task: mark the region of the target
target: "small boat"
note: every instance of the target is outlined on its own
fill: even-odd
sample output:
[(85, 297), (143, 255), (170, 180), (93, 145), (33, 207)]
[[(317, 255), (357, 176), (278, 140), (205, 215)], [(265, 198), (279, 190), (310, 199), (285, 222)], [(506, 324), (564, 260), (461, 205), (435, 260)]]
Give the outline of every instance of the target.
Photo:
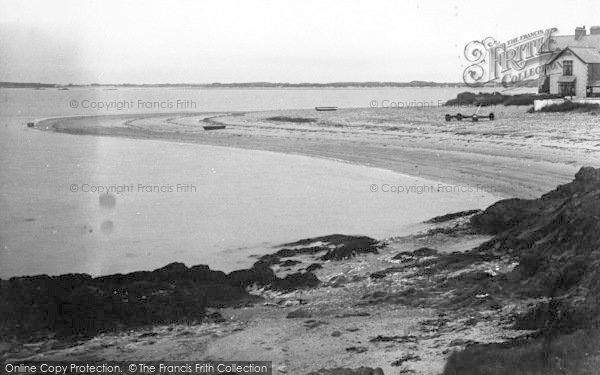
[(329, 106), (326, 106), (322, 107), (315, 107), (315, 110), (318, 111), (335, 111), (339, 108), (337, 107)]
[(35, 124), (34, 122), (28, 122), (27, 125), (27, 127), (32, 128), (36, 125)]
[(226, 127), (226, 125), (206, 125), (202, 127), (205, 129), (203, 130), (212, 130), (225, 129)]

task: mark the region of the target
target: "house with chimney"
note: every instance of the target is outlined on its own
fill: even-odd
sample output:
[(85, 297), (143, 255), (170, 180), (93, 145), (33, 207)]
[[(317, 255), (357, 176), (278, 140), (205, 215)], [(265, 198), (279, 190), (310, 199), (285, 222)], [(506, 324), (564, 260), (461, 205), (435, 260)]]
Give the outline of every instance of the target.
[(555, 94), (565, 97), (587, 98), (592, 97), (600, 97), (600, 26), (592, 26), (588, 35), (585, 26), (575, 28), (575, 35), (562, 35), (552, 36), (549, 45), (549, 50), (542, 58), (542, 64), (539, 83), (539, 93)]

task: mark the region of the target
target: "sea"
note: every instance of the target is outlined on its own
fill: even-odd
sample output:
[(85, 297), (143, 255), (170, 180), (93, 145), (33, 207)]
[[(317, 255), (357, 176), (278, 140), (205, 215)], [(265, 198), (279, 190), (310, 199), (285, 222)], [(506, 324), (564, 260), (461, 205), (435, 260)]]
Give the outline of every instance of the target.
[(381, 169), (306, 156), (153, 140), (143, 140), (98, 136), (61, 134), (29, 128), (25, 124), (50, 117), (189, 112), (251, 111), (313, 108), (317, 106), (337, 106), (343, 108), (437, 106), (466, 89), (462, 88), (350, 88), (236, 89), (85, 87), (67, 89), (0, 88), (0, 278), (41, 274), (87, 273), (95, 276), (158, 268), (175, 261), (190, 265), (207, 264), (212, 268), (229, 271), (250, 266), (258, 255), (272, 252), (279, 245), (300, 239), (335, 233), (366, 235), (379, 239), (408, 234), (424, 228), (422, 221), (433, 216), (464, 209), (482, 208), (494, 202), (497, 197), (480, 192), (471, 195), (385, 193), (373, 191), (373, 186), (421, 186), (438, 183)]

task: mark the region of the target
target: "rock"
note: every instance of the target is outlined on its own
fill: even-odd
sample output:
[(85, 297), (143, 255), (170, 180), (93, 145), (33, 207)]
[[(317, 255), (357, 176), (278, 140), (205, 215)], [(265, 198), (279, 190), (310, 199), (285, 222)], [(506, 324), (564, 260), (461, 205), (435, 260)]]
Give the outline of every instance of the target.
[[(3, 302), (0, 312), (0, 321), (10, 322), (2, 327), (2, 335), (27, 336), (40, 332), (53, 332), (62, 338), (76, 335), (87, 336), (118, 329), (128, 329), (152, 325), (176, 323), (182, 321), (201, 321), (204, 317), (204, 311), (207, 306), (232, 306), (241, 302), (257, 300), (243, 289), (229, 284), (224, 273), (210, 270), (207, 266), (197, 266), (190, 268), (181, 263), (173, 263), (153, 271), (143, 271), (110, 275), (93, 278), (89, 275), (71, 274), (51, 277), (43, 276), (13, 278), (7, 281), (0, 280), (0, 298)], [(32, 305), (29, 301), (37, 301)]]
[(304, 318), (308, 318), (312, 317), (312, 316), (311, 312), (305, 309), (301, 308), (296, 310), (292, 311), (286, 315), (286, 318), (291, 319)]
[(367, 348), (363, 346), (351, 346), (353, 347), (348, 347), (345, 349), (347, 352), (351, 352), (359, 354), (359, 353), (363, 353), (368, 351), (368, 348)]
[(371, 315), (370, 313), (362, 311), (350, 311), (346, 312), (343, 312), (345, 313), (335, 315), (336, 318), (358, 317), (366, 317)]
[(289, 299), (287, 300), (283, 300), (278, 302), (277, 304), (278, 306), (287, 307), (297, 306), (302, 305), (306, 303), (304, 300), (300, 299)]
[(333, 288), (338, 288), (346, 284), (351, 281), (344, 275), (338, 275), (333, 277), (327, 282), (327, 286), (329, 286)]
[(477, 319), (473, 318), (468, 318), (464, 323), (465, 326), (469, 327), (477, 325), (478, 321)]
[(316, 254), (324, 251), (326, 254), (320, 257), (321, 260), (341, 260), (350, 258), (362, 253), (377, 253), (379, 248), (385, 245), (372, 238), (364, 236), (354, 236), (338, 234), (335, 234), (313, 238), (304, 239), (291, 243), (283, 244), (284, 248), (275, 253), (276, 256), (283, 258), (303, 254)]
[(336, 330), (337, 331), (333, 331), (331, 334), (332, 337), (339, 337), (343, 334), (340, 331)]
[(279, 257), (277, 254), (277, 253), (273, 254), (267, 254), (263, 256), (261, 256), (259, 262), (264, 263), (270, 265), (275, 265), (281, 263), (280, 255)]
[(370, 278), (375, 280), (377, 279), (381, 279), (386, 277), (387, 275), (388, 274), (384, 271), (377, 271), (370, 274)]
[(287, 260), (285, 261), (284, 261), (279, 264), (281, 268), (282, 267), (290, 267), (301, 263), (300, 261), (294, 260)]
[(404, 362), (411, 361), (420, 361), (421, 357), (412, 353), (408, 353), (391, 363), (391, 366), (395, 366), (396, 367), (401, 366)]
[(475, 210), (470, 210), (453, 213), (435, 217), (424, 222), (427, 223), (440, 223), (449, 221), (454, 219), (471, 215), (481, 212), (481, 210), (477, 209), (473, 209)]
[(324, 255), (320, 259), (325, 261), (330, 260), (342, 260), (351, 258), (359, 254), (372, 253), (378, 253), (378, 249), (382, 246), (379, 242), (369, 237), (363, 236), (354, 236), (347, 239), (339, 244), (334, 248), (330, 250)]
[(305, 328), (310, 329), (316, 328), (323, 325), (327, 325), (328, 323), (324, 321), (314, 320), (311, 319), (304, 322), (304, 324)]
[(485, 234), (498, 234), (506, 230), (517, 226), (528, 218), (540, 212), (541, 204), (534, 200), (529, 200), (516, 198), (499, 201), (487, 208), (485, 211), (471, 218), (471, 223), (474, 228)]
[(317, 263), (311, 263), (306, 269), (307, 272), (311, 272), (315, 270), (323, 268), (321, 264)]
[(256, 262), (251, 269), (234, 271), (227, 275), (228, 282), (232, 285), (245, 288), (252, 285), (265, 286), (272, 284), (277, 278), (271, 268), (267, 264)]
[(369, 340), (371, 342), (385, 342), (406, 343), (415, 343), (419, 340), (416, 336), (410, 335), (405, 335), (387, 336), (379, 335)]
[(476, 341), (465, 339), (457, 339), (453, 340), (447, 345), (451, 347), (458, 346), (463, 346), (465, 347), (478, 344), (478, 342)]
[(412, 250), (412, 255), (418, 257), (425, 257), (434, 256), (439, 254), (438, 250), (427, 247), (422, 247), (413, 251)]
[[(563, 185), (537, 199), (512, 199), (499, 201), (481, 213), (471, 218), (472, 225), (482, 232), (495, 234), (494, 238), (475, 249), (480, 253), (495, 254), (516, 258), (519, 264), (510, 275), (497, 281), (501, 289), (529, 297), (553, 297), (561, 301), (563, 306), (555, 318), (548, 316), (552, 321), (537, 320), (537, 328), (558, 327), (562, 329), (579, 328), (588, 325), (594, 326), (600, 322), (600, 306), (597, 302), (600, 298), (600, 268), (591, 266), (600, 263), (600, 254), (597, 250), (600, 244), (600, 169), (584, 167), (577, 172), (573, 181)], [(520, 325), (518, 316), (515, 324)], [(527, 326), (531, 322), (522, 322)], [(527, 313), (522, 317), (527, 320)]]
[(421, 248), (408, 252), (401, 252), (392, 257), (393, 260), (400, 260), (404, 262), (407, 262), (416, 258), (420, 258), (427, 257), (436, 256), (440, 255), (439, 251), (435, 249), (427, 247), (421, 247)]
[(282, 279), (278, 279), (274, 280), (271, 284), (271, 288), (274, 290), (289, 292), (290, 291), (299, 289), (314, 288), (320, 284), (320, 280), (311, 272), (306, 272), (302, 273), (298, 272), (298, 273), (291, 274)]

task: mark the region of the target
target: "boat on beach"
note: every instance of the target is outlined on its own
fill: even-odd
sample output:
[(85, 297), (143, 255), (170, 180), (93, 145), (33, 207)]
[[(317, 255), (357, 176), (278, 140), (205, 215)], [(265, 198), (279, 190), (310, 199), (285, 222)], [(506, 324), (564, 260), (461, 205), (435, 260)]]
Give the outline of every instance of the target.
[(27, 125), (27, 127), (32, 128), (36, 125), (35, 124), (34, 122), (28, 122)]
[(226, 127), (226, 125), (205, 125), (203, 126), (204, 130), (212, 130), (225, 129)]
[(335, 111), (339, 108), (338, 107), (330, 106), (324, 106), (320, 107), (315, 107), (315, 110), (318, 111)]

